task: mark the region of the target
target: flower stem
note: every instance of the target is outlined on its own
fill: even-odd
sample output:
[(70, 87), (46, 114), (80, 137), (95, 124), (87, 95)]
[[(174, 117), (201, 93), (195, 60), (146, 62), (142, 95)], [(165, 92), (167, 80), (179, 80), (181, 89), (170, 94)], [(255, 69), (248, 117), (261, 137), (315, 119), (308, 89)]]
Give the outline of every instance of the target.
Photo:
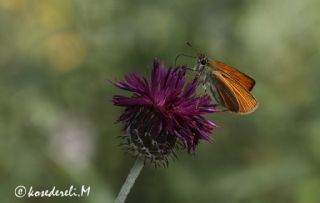
[(141, 159), (137, 158), (126, 179), (124, 183), (121, 188), (120, 192), (119, 192), (117, 197), (114, 203), (124, 203), (135, 181), (139, 175), (144, 165), (144, 163)]

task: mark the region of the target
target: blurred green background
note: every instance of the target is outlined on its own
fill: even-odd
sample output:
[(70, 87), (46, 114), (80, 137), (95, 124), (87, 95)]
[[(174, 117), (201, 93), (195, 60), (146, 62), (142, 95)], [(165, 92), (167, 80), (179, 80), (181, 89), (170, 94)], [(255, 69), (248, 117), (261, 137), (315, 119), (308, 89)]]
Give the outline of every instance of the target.
[[(228, 113), (209, 115), (212, 120), (224, 127), (213, 132), (214, 144), (201, 142), (194, 157), (180, 151), (178, 161), (172, 162), (168, 168), (146, 167), (137, 181), (126, 202), (179, 203), (209, 202), (230, 203), (267, 203), (271, 202), (320, 203), (320, 96), (319, 92), (320, 60), (320, 0), (265, 0), (247, 1), (229, 0), (223, 1), (201, 0), (179, 1), (115, 0), (0, 0), (0, 202), (88, 202), (96, 203), (113, 201), (133, 163), (133, 159), (125, 155), (118, 145), (122, 126), (114, 123), (122, 109), (111, 104), (112, 95), (124, 93), (106, 81), (120, 79), (129, 71), (137, 71), (149, 75), (152, 60), (156, 57), (164, 61), (166, 65), (172, 65), (176, 55), (180, 53), (194, 54), (184, 43), (188, 40), (197, 48), (212, 57), (233, 65), (256, 79), (257, 84), (253, 92), (260, 104), (256, 112), (247, 116), (239, 116)], [(49, 189), (55, 186), (60, 190), (72, 186), (90, 185), (91, 189), (89, 197), (75, 198), (18, 198), (14, 196), (14, 188), (18, 185), (32, 186), (39, 190)], [(180, 58), (179, 62), (194, 65), (194, 60)]]

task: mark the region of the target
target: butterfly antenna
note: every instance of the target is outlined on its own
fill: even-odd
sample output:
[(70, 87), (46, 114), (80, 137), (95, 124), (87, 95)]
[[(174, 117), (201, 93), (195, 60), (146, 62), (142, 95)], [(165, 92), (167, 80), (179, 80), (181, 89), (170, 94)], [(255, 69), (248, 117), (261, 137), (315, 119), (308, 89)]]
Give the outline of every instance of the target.
[(200, 52), (192, 46), (190, 42), (186, 42), (186, 45), (190, 47), (196, 54), (199, 54)]
[[(190, 58), (197, 58), (197, 57), (189, 55), (183, 54), (178, 54), (175, 59), (174, 67), (176, 67), (177, 62), (178, 58), (182, 56)], [(194, 69), (189, 68), (186, 69), (194, 71), (192, 70)]]

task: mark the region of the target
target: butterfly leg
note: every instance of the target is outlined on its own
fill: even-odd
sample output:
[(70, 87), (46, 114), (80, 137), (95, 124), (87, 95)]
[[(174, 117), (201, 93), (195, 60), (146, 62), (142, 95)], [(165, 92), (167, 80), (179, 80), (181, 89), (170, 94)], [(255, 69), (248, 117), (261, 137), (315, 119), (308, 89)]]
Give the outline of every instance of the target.
[(206, 94), (207, 94), (207, 88), (206, 84), (203, 84), (203, 88)]
[(200, 82), (201, 83), (202, 83), (203, 88), (205, 91), (206, 94), (207, 92), (207, 78), (205, 74), (199, 74)]

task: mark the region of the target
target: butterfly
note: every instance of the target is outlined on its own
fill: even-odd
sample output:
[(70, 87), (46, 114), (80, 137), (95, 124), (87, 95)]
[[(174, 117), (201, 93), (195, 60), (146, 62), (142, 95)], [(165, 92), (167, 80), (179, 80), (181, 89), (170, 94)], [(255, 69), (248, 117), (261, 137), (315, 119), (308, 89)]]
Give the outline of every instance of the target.
[(232, 112), (240, 114), (247, 114), (251, 113), (257, 109), (258, 103), (254, 96), (251, 93), (251, 91), (255, 85), (255, 80), (233, 67), (217, 60), (209, 60), (205, 54), (199, 54), (197, 58), (197, 63), (194, 68), (194, 71), (198, 74), (196, 75), (200, 78), (199, 82), (203, 84), (204, 89), (210, 93), (217, 103)]

